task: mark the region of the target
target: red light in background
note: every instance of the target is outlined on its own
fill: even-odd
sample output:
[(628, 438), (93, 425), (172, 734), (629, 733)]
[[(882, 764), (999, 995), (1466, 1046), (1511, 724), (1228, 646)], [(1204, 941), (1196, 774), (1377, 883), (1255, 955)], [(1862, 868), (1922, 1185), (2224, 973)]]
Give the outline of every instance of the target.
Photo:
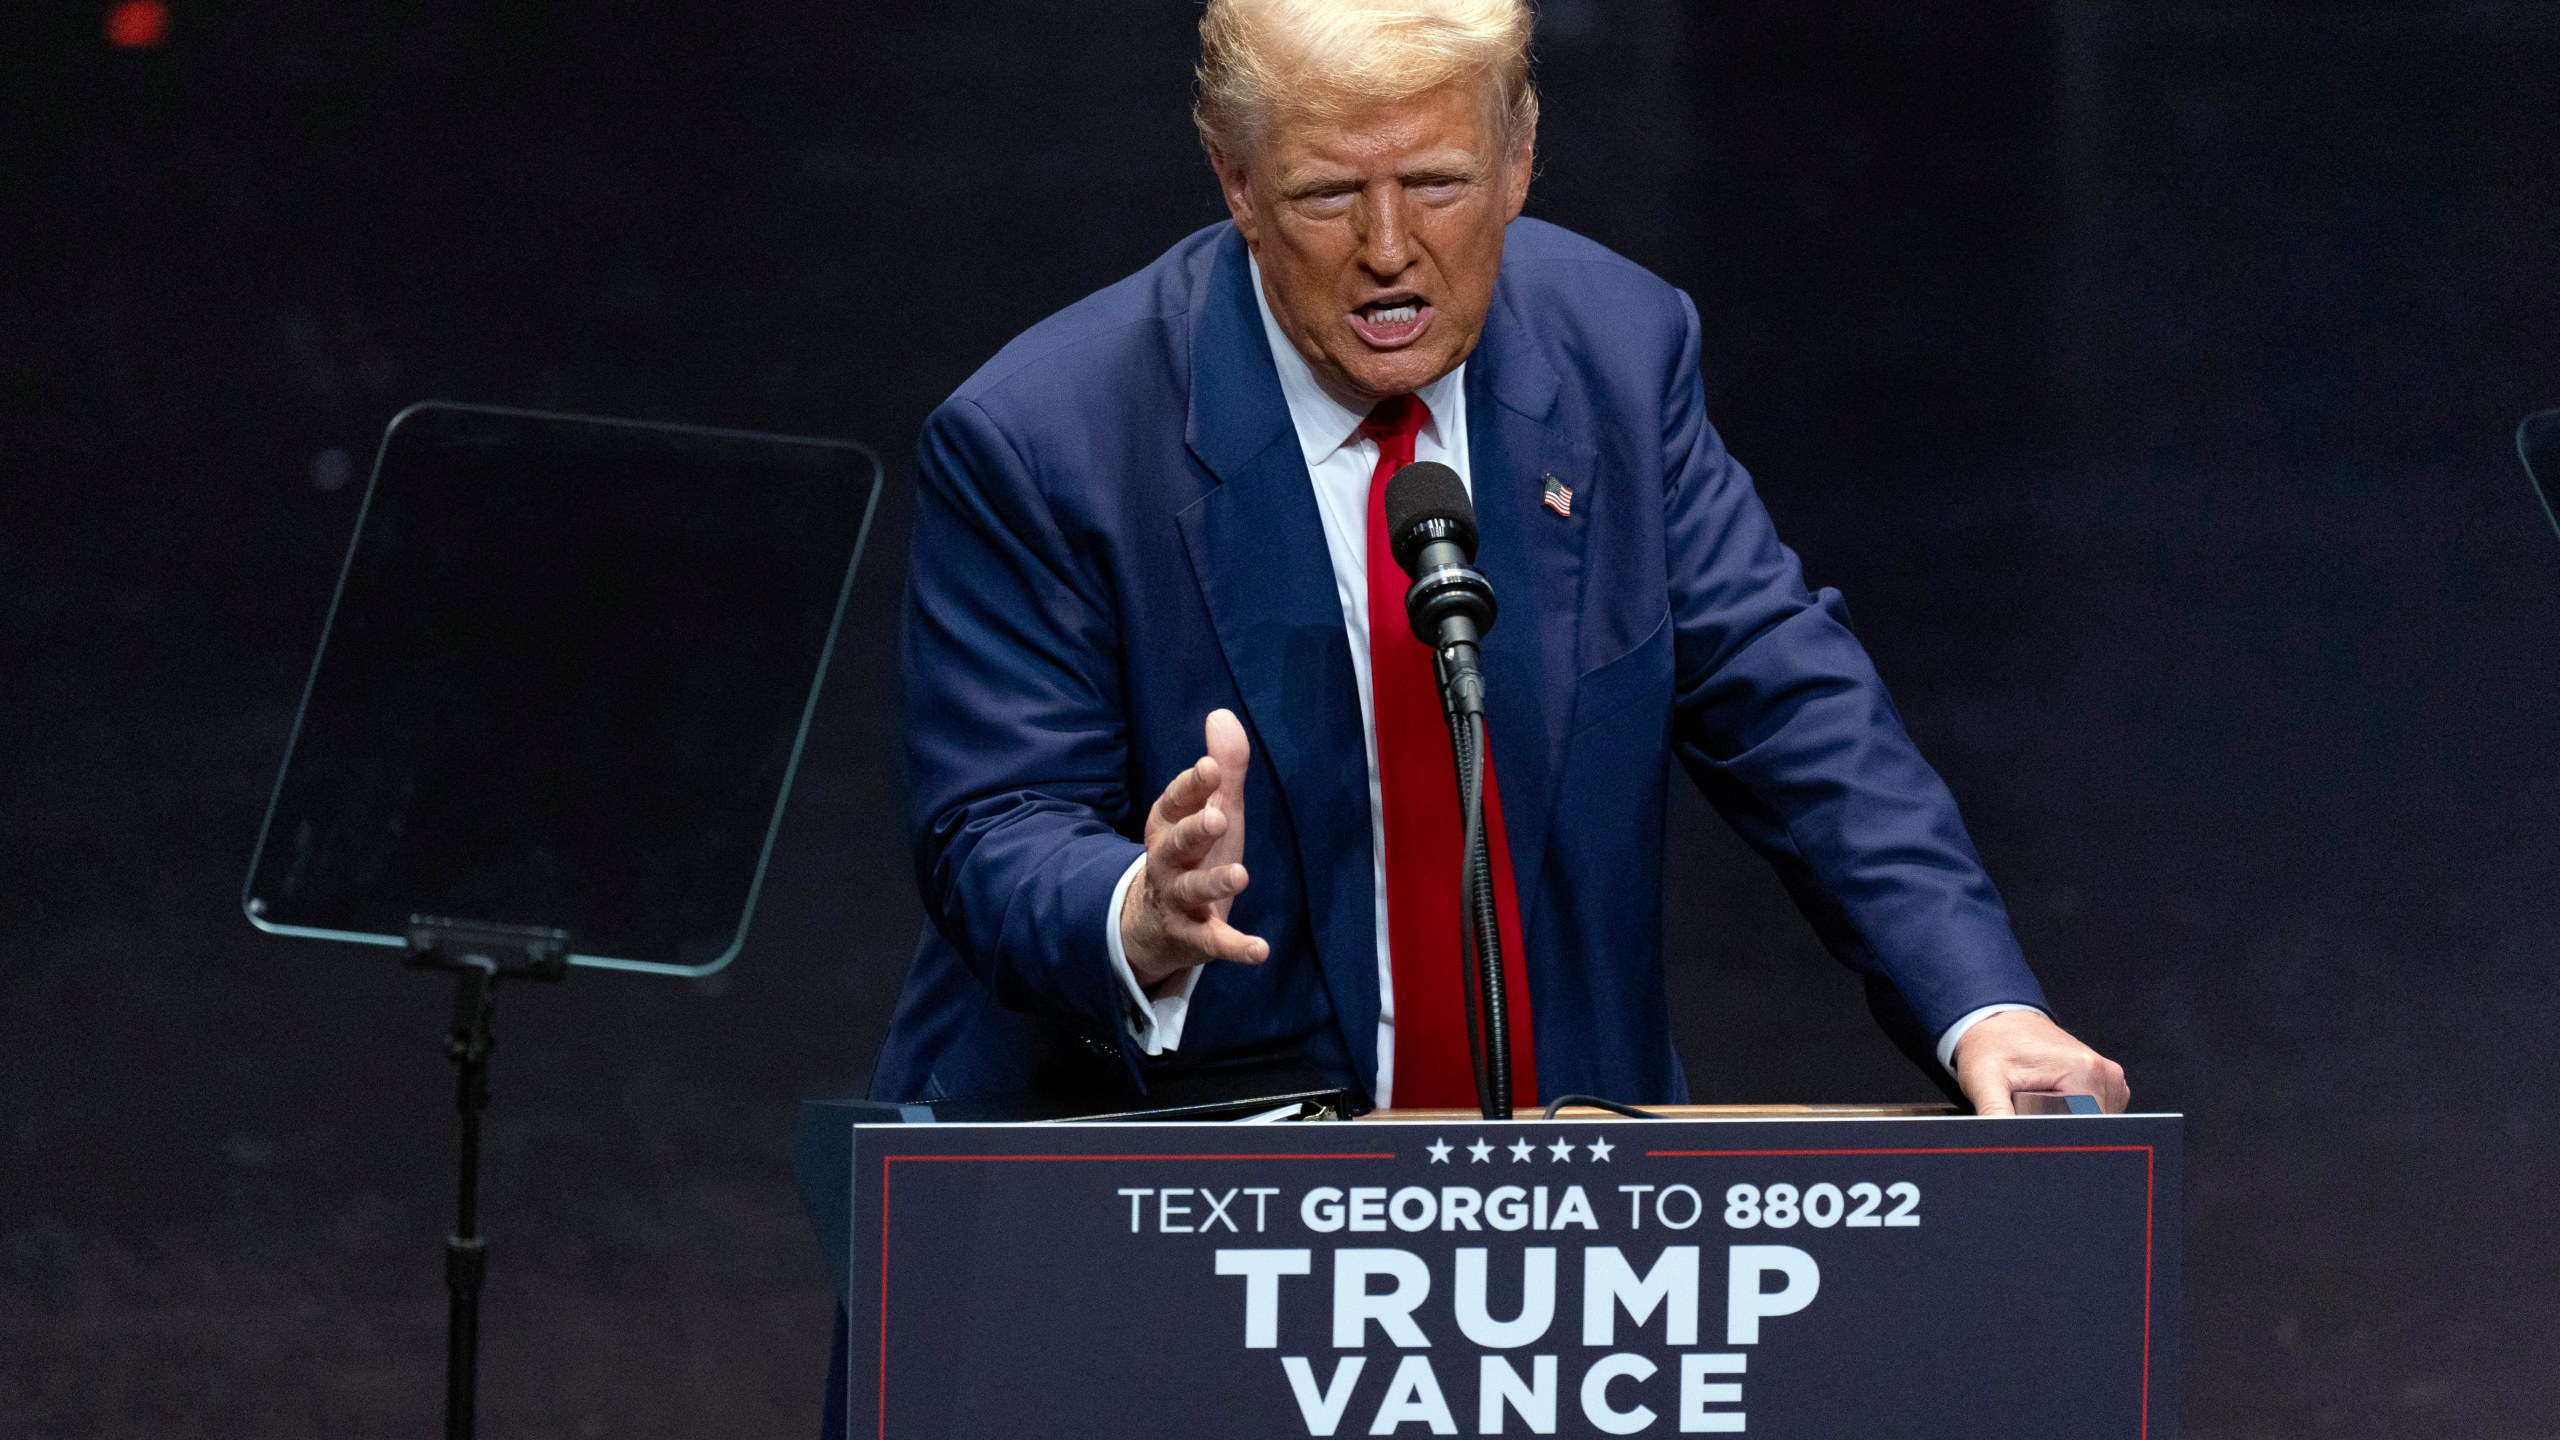
[(110, 45), (121, 48), (144, 48), (157, 46), (166, 38), (170, 18), (168, 6), (159, 0), (123, 0), (109, 8), (105, 22), (105, 37)]

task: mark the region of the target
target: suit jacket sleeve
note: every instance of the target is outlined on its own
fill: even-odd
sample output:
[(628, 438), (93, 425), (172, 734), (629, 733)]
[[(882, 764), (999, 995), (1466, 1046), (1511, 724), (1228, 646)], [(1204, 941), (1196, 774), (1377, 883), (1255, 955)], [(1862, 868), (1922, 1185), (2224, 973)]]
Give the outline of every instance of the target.
[(1704, 412), (1697, 312), (1683, 295), (1684, 334), (1664, 405), (1665, 531), (1675, 649), (1673, 745), (1693, 780), (1738, 832), (1771, 862), (1831, 953), (1865, 975), (1889, 1030), (1900, 1028), (1876, 991), (1886, 985), (1925, 1034), (1896, 1036), (1920, 1052), (1959, 1017), (1986, 1004), (2046, 1005), (1947, 788), (1917, 750), (1850, 624), (1839, 592), (1806, 589), (1796, 556), (1782, 545), (1743, 468), (1728, 454)]
[(1120, 701), (1120, 629), (1090, 546), (1080, 555), (1027, 461), (983, 409), (966, 398), (949, 401), (928, 420), (918, 448), (919, 493), (902, 630), (908, 824), (919, 887), (931, 920), (1004, 1006), (1066, 1021), (1100, 1045), (1122, 1048), (1121, 999), (1106, 949), (1113, 889), (1143, 848), (1120, 831), (1132, 821), (1127, 776), (1128, 729)]

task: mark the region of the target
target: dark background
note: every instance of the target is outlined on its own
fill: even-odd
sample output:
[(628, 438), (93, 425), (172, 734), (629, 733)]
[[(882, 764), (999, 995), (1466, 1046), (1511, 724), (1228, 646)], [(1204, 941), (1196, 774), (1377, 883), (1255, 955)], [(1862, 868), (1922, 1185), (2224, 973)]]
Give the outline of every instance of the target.
[[(405, 402), (434, 397), (864, 438), (892, 459), (891, 491), (756, 930), (733, 970), (700, 983), (598, 973), (503, 996), (485, 1223), (495, 1239), (482, 1412), (490, 1435), (805, 1435), (816, 1423), (829, 1296), (786, 1175), (793, 1102), (860, 1088), (917, 919), (897, 824), (889, 641), (909, 516), (906, 446), (926, 411), (1008, 336), (1220, 214), (1186, 119), (1191, 5), (1123, 3), (177, 3), (164, 45), (111, 50), (97, 4), (14, 7), (0, 55), (0, 1416), (28, 1436), (428, 1434), (438, 1413), (451, 1130), (443, 986), (375, 953), (258, 936), (237, 915), (239, 883), (380, 427)], [(2187, 1434), (2520, 1437), (2560, 1434), (2560, 1114), (2555, 1113), (2560, 555), (2509, 448), (2519, 415), (2560, 401), (2560, 5), (1548, 1), (1539, 213), (1613, 244), (1698, 297), (1711, 408), (1817, 581), (1842, 586), (1915, 731), (1955, 788), (2066, 1022), (2129, 1068), (2139, 1103), (2190, 1113)], [(1674, 999), (1700, 1099), (1870, 1099), (1926, 1096), (1757, 864), (1691, 796), (1673, 816)]]

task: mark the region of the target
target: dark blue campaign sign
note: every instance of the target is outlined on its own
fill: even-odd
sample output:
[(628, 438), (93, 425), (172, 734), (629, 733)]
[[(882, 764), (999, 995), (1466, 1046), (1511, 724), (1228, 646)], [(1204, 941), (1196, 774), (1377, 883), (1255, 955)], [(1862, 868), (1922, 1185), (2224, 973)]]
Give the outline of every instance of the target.
[(848, 1434), (884, 1437), (1472, 1435), (1656, 1435), (1736, 1433), (1767, 1437), (2164, 1437), (2174, 1435), (2180, 1121), (2151, 1117), (1205, 1125), (860, 1126), (852, 1137)]

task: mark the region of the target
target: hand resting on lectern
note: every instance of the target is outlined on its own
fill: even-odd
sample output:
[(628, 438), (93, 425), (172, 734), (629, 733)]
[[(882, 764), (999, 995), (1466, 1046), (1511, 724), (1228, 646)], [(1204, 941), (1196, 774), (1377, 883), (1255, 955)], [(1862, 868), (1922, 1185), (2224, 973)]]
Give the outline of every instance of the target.
[(1958, 1042), (1954, 1057), (1958, 1083), (1981, 1117), (2014, 1115), (2013, 1092), (2056, 1092), (2093, 1095), (2106, 1113), (2123, 1113), (2129, 1105), (2129, 1089), (2121, 1066), (2090, 1049), (2038, 1010), (2019, 1010), (1996, 1013), (1977, 1022)]

